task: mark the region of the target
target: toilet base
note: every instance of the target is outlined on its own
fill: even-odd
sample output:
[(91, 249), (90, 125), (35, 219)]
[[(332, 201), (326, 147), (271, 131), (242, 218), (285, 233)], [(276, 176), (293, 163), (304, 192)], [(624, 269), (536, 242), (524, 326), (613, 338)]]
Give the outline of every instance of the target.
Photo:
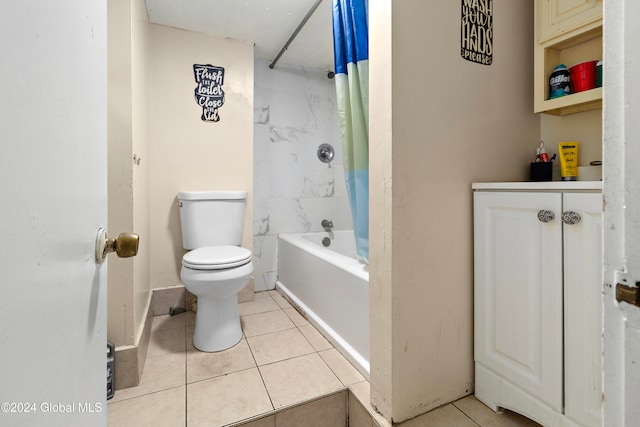
[(242, 337), (242, 332), (239, 314), (237, 294), (231, 296), (222, 298), (216, 298), (209, 296), (198, 296), (198, 303), (193, 341), (194, 346), (200, 351), (209, 352), (215, 352), (225, 350), (232, 347), (239, 342)]

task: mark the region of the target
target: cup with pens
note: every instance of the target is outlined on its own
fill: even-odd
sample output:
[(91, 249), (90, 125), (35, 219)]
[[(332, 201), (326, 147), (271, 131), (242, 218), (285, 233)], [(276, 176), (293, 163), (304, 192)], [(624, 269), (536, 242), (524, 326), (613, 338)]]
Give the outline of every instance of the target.
[(544, 148), (544, 141), (540, 141), (540, 143), (536, 151), (536, 157), (535, 161), (530, 163), (530, 181), (552, 181), (552, 170), (553, 160), (556, 158), (555, 153), (551, 158)]

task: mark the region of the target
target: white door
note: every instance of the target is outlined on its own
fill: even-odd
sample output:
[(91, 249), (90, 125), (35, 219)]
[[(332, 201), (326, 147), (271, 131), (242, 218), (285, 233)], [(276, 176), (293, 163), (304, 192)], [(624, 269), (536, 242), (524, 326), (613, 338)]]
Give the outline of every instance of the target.
[(640, 73), (640, 3), (636, 0), (607, 0), (604, 4), (605, 9), (604, 66), (603, 152), (604, 184), (604, 221), (603, 225), (604, 271), (604, 427), (638, 427), (640, 412), (640, 308), (624, 302), (620, 303), (616, 300), (616, 288), (619, 283), (636, 288), (640, 280), (640, 166), (640, 88), (638, 84)]
[[(478, 192), (474, 192), (474, 226), (475, 340), (474, 345), (475, 361), (519, 388), (538, 398), (561, 413), (562, 409), (562, 250), (561, 194), (557, 193)], [(543, 223), (538, 217), (540, 210), (552, 212), (556, 217)], [(476, 395), (481, 401), (484, 388), (477, 384)]]
[(57, 425), (64, 426), (106, 426), (106, 265), (97, 265), (93, 254), (97, 228), (106, 224), (106, 0), (71, 0), (61, 1), (20, 0), (1, 2), (0, 9), (0, 296), (0, 425), (13, 426)]

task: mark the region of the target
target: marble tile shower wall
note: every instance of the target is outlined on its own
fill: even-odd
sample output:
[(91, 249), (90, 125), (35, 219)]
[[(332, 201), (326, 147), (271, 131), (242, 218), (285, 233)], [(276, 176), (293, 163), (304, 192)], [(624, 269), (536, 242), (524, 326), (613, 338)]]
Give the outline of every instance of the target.
[[(269, 62), (255, 59), (254, 118), (254, 237), (255, 291), (273, 289), (277, 278), (277, 235), (282, 233), (322, 232), (321, 219), (332, 219), (335, 229), (352, 229), (352, 222), (346, 192), (336, 105), (335, 83), (324, 71), (277, 65), (275, 69), (268, 69)], [(336, 154), (330, 167), (318, 160), (316, 153), (318, 146), (323, 143), (333, 144)]]

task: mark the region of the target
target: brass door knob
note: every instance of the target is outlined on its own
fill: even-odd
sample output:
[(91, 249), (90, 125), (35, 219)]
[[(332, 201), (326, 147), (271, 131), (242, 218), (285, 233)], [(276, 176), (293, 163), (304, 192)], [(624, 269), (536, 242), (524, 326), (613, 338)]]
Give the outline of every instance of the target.
[(137, 255), (139, 244), (139, 235), (132, 233), (121, 233), (116, 239), (108, 238), (105, 229), (99, 228), (96, 240), (96, 262), (100, 264), (104, 262), (106, 255), (111, 252), (116, 252), (117, 256), (122, 258), (131, 257)]
[(107, 239), (106, 244), (106, 251), (107, 253), (115, 251), (118, 257), (126, 258), (127, 257), (131, 257), (137, 255), (139, 243), (139, 235), (132, 233), (122, 233), (115, 239)]

